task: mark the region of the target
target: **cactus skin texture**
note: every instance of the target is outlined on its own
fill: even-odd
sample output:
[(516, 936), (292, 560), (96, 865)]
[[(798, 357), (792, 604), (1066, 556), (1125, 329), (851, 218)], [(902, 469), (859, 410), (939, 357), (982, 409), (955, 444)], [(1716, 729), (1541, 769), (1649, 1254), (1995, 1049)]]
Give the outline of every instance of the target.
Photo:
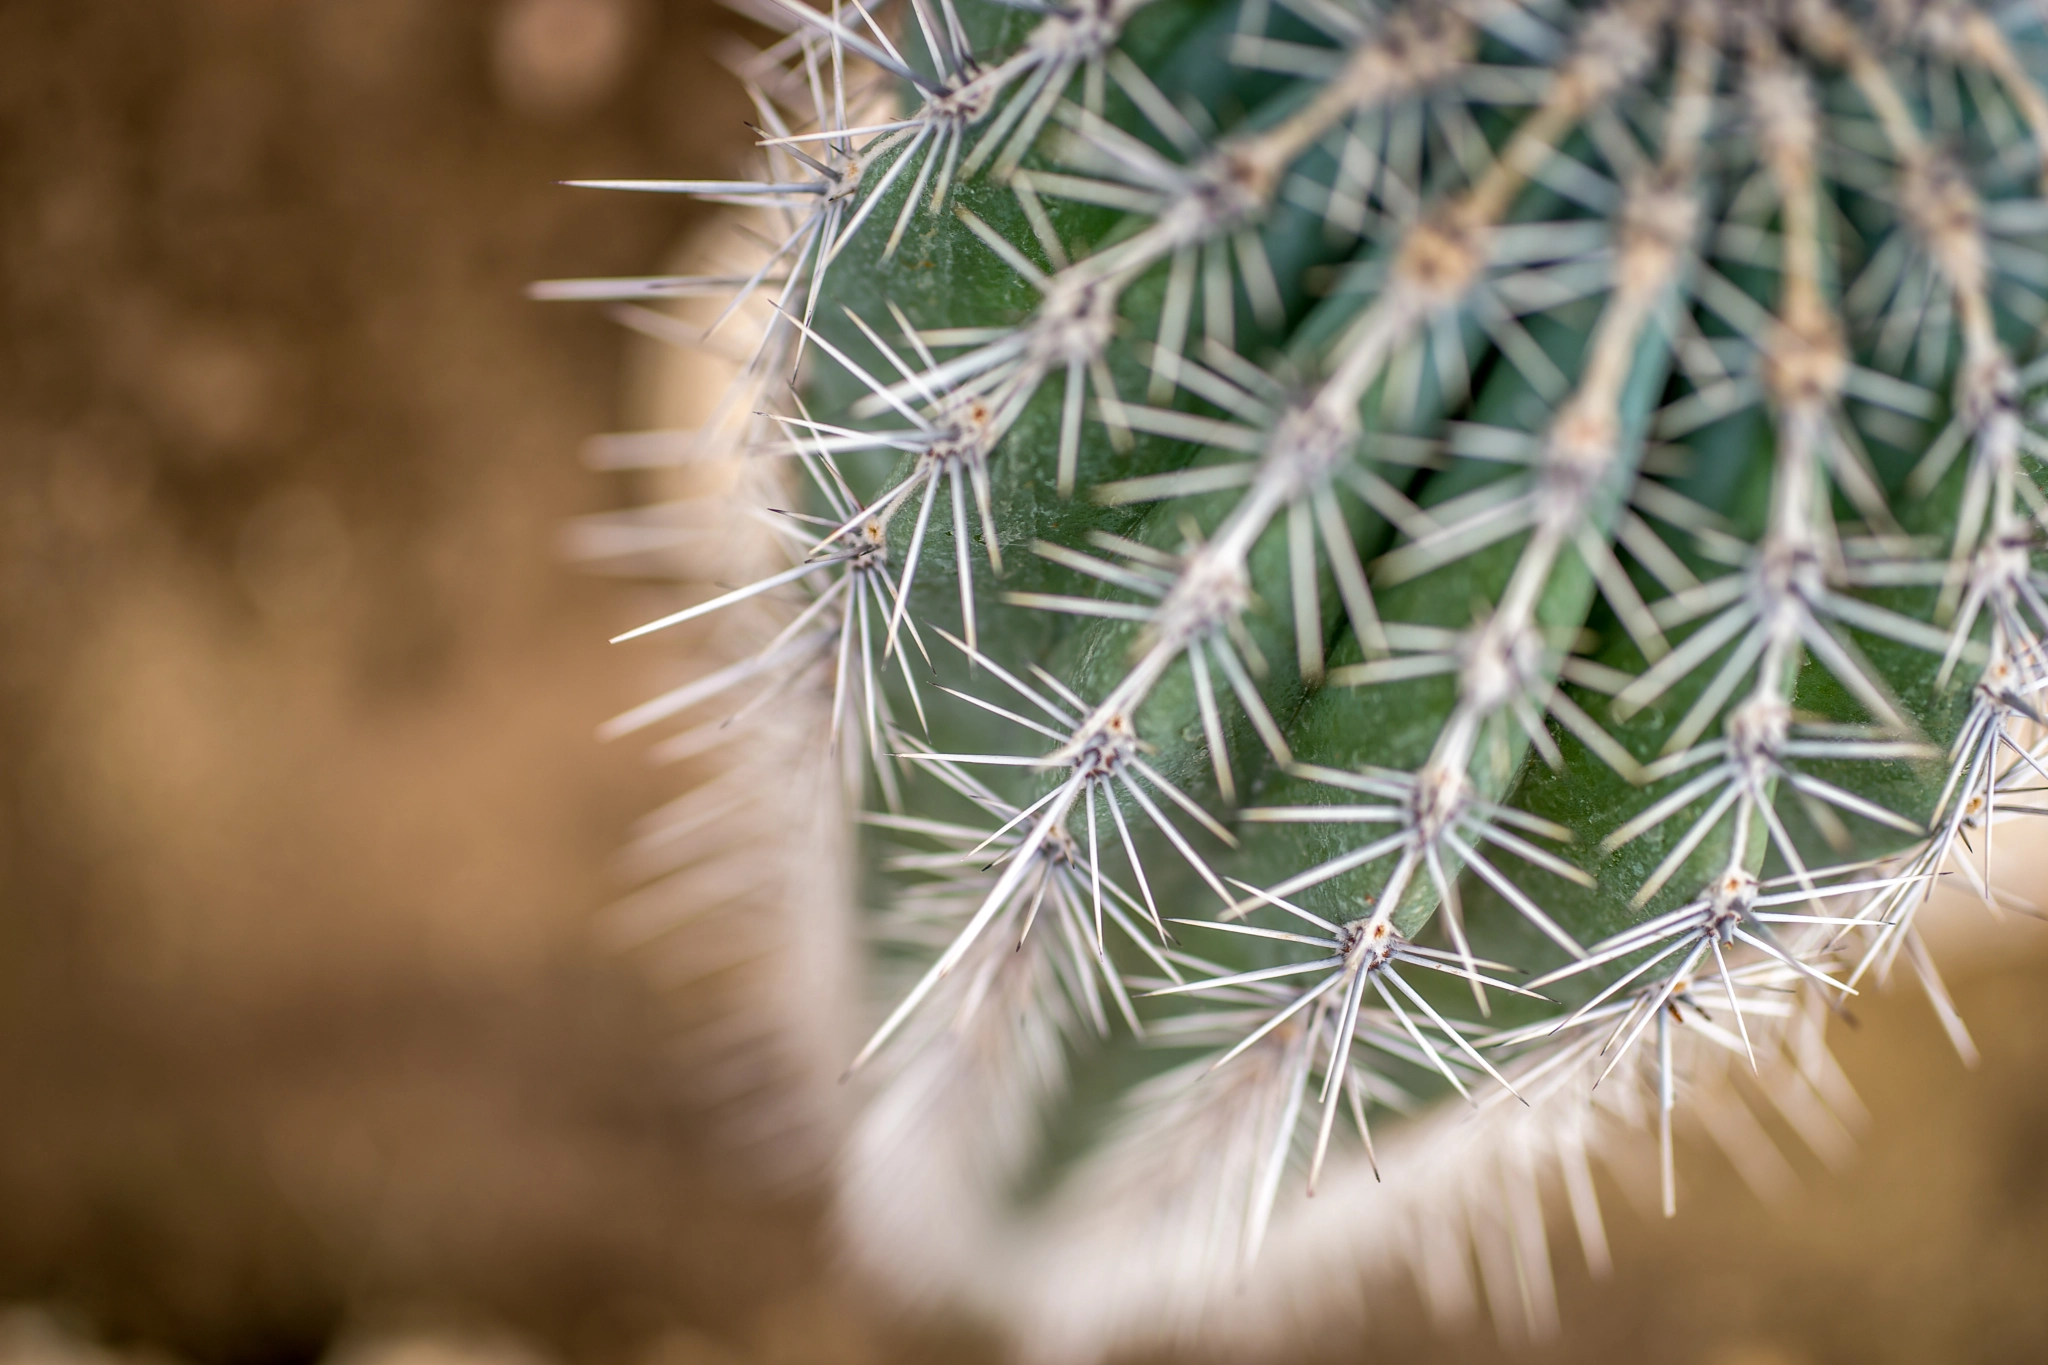
[(1085, 1359), (1178, 1337), (1241, 1345), (1370, 1299), (1402, 1272), (1447, 1316), (1484, 1302), (1508, 1336), (1552, 1327), (1545, 1207), (1565, 1212), (1596, 1272), (1608, 1258), (1590, 1165), (1639, 1166), (1675, 1209), (1674, 1115), (1701, 1127), (1767, 1195), (1785, 1172), (1752, 1103), (1834, 1158), (1856, 1107), (1822, 1040), (1829, 1012), (1902, 965), (1967, 1057), (1970, 1046), (1914, 927), (1938, 879), (1986, 898), (1990, 833), (2044, 774), (2035, 700), (2046, 678), (2035, 359), (2048, 314), (2048, 35), (2031, 5), (1800, 0), (1239, 0), (906, 0), (895, 15), (763, 0), (758, 18), (786, 36), (742, 65), (761, 112), (760, 181), (603, 182), (739, 205), (768, 244), (728, 274), (546, 284), (546, 296), (625, 300), (629, 320), (672, 338), (687, 331), (632, 300), (729, 295), (711, 339), (751, 358), (703, 430), (632, 445), (626, 463), (738, 457), (714, 507), (753, 498), (780, 560), (631, 634), (744, 615), (759, 638), (720, 668), (614, 723), (614, 734), (692, 717), (683, 748), (804, 706), (829, 765), (789, 773), (784, 809), (843, 802), (842, 835), (805, 875), (855, 886), (868, 1021), (838, 1041), (859, 1103), (836, 1168), (849, 1244), (886, 1279), (987, 1313), (1034, 1359)]

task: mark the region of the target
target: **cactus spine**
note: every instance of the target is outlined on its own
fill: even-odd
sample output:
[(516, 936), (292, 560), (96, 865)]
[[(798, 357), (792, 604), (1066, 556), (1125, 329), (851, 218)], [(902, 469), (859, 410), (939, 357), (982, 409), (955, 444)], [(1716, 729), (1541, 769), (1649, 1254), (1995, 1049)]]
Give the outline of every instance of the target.
[[(741, 65), (762, 116), (760, 180), (592, 182), (733, 203), (758, 219), (759, 250), (727, 273), (549, 283), (544, 296), (607, 299), (658, 336), (745, 348), (744, 377), (698, 431), (611, 439), (616, 464), (735, 459), (715, 507), (747, 502), (785, 551), (773, 569), (622, 636), (743, 614), (759, 641), (610, 726), (618, 735), (704, 712), (671, 750), (738, 744), (778, 706), (810, 707), (860, 852), (814, 874), (858, 879), (876, 1018), (842, 1045), (864, 1101), (840, 1165), (846, 1226), (871, 1265), (985, 1308), (1046, 1359), (1096, 1354), (1174, 1332), (1243, 1339), (1404, 1266), (1444, 1312), (1473, 1301), (1472, 1269), (1506, 1332), (1551, 1322), (1544, 1197), (1558, 1190), (1596, 1270), (1607, 1254), (1589, 1162), (1652, 1129), (1667, 1214), (1677, 1201), (1672, 1122), (1682, 1096), (1746, 1171), (1768, 1168), (1744, 1086), (1826, 1153), (1855, 1106), (1822, 1041), (1828, 1011), (1905, 958), (1965, 1053), (1969, 1047), (1913, 925), (1939, 878), (1987, 886), (1990, 832), (2047, 770), (2037, 730), (2048, 608), (2034, 558), (2047, 515), (2029, 399), (2048, 310), (2047, 39), (2032, 8), (1888, 0), (1867, 11), (1824, 0), (1420, 0), (1398, 7), (1310, 0), (914, 0), (890, 23), (855, 5), (762, 0), (758, 17), (787, 36)], [(641, 301), (726, 297), (700, 334)], [(675, 817), (715, 819), (722, 794)]]

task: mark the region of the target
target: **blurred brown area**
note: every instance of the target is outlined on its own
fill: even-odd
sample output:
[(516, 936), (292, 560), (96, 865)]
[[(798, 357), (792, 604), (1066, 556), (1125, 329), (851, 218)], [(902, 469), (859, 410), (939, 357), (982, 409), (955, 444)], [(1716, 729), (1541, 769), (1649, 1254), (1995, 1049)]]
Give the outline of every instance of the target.
[[(960, 1359), (986, 1349), (898, 1322), (832, 1273), (815, 1201), (750, 1186), (685, 1097), (669, 1007), (591, 939), (626, 822), (664, 795), (662, 778), (590, 739), (593, 724), (641, 695), (647, 666), (602, 645), (627, 609), (615, 588), (564, 572), (551, 551), (560, 521), (630, 496), (575, 465), (577, 439), (616, 424), (623, 340), (592, 312), (532, 305), (519, 290), (532, 277), (647, 270), (693, 219), (684, 205), (559, 189), (569, 175), (720, 174), (744, 144), (745, 102), (708, 50), (732, 21), (703, 1), (559, 0), (12, 0), (0, 10), (0, 1137), (0, 1303), (38, 1304), (125, 1352), (234, 1365), (402, 1356), (402, 1365), (541, 1359), (646, 1365)], [(1611, 1200), (1622, 1271), (1593, 1286), (1562, 1247), (1566, 1336), (1520, 1356), (1498, 1353), (1485, 1329), (1433, 1334), (1401, 1287), (1365, 1331), (1321, 1339), (1316, 1358), (1796, 1362), (2048, 1359), (2048, 1062), (2036, 974), (2013, 961), (1961, 984), (1986, 1060), (1963, 1071), (1914, 996), (1872, 1001), (1842, 1051), (1875, 1116), (1863, 1154), (1841, 1175), (1804, 1162), (1800, 1188), (1766, 1211), (1710, 1152), (1687, 1148), (1685, 1209), (1670, 1226)], [(9, 1365), (92, 1355), (38, 1317), (0, 1329)], [(363, 1335), (415, 1321), (433, 1329), (388, 1348)]]
[(670, 1027), (623, 964), (591, 947), (591, 915), (619, 890), (607, 865), (627, 823), (664, 790), (630, 752), (597, 747), (592, 728), (648, 683), (603, 642), (621, 618), (617, 589), (563, 571), (553, 553), (561, 520), (625, 496), (576, 464), (578, 439), (616, 423), (623, 336), (591, 310), (532, 304), (521, 291), (536, 276), (645, 270), (695, 218), (680, 200), (570, 191), (565, 176), (729, 171), (746, 142), (744, 97), (709, 49), (735, 22), (711, 5), (590, 0), (182, 0), (176, 4), (19, 0), (0, 7), (0, 632), (0, 1298), (74, 1311), (110, 1340), (237, 1365), (313, 1359), (366, 1315), (473, 1307), (575, 1359), (723, 1359), (674, 1346), (681, 1328), (771, 1354), (818, 1316), (809, 1210), (746, 1190), (680, 1099)]

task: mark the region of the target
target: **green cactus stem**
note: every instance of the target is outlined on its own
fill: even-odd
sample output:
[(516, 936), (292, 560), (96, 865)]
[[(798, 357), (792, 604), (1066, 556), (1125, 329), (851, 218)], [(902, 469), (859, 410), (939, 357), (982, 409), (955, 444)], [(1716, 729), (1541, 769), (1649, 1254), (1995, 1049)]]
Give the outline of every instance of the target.
[(743, 346), (742, 378), (700, 433), (643, 439), (629, 463), (728, 459), (782, 557), (620, 638), (742, 612), (759, 641), (611, 726), (617, 734), (693, 718), (676, 745), (728, 743), (782, 705), (810, 707), (809, 746), (834, 762), (763, 780), (792, 811), (830, 784), (841, 824), (809, 876), (854, 887), (867, 931), (856, 969), (872, 1014), (837, 1039), (860, 1108), (839, 1161), (844, 1226), (872, 1268), (988, 1312), (1042, 1359), (1086, 1357), (1183, 1333), (1246, 1341), (1406, 1267), (1445, 1312), (1485, 1295), (1504, 1331), (1552, 1323), (1544, 1202), (1559, 1192), (1593, 1265), (1608, 1255), (1588, 1163), (1631, 1142), (1654, 1144), (1672, 1212), (1681, 1099), (1727, 1144), (1757, 1127), (1727, 1079), (1749, 1072), (1799, 1132), (1824, 1145), (1849, 1097), (1820, 1040), (1828, 1012), (1905, 961), (1968, 1049), (1914, 924), (1938, 880), (1987, 886), (1990, 833), (2048, 775), (2035, 700), (2048, 680), (2036, 387), (2048, 314), (2048, 38), (2036, 9), (1945, 0), (1414, 0), (911, 0), (895, 14), (763, 0), (757, 16), (784, 36), (742, 68), (761, 112), (758, 180), (592, 182), (733, 204), (762, 245), (729, 273), (544, 284), (543, 296), (615, 300), (647, 331), (680, 335), (646, 300), (722, 297), (707, 345)]

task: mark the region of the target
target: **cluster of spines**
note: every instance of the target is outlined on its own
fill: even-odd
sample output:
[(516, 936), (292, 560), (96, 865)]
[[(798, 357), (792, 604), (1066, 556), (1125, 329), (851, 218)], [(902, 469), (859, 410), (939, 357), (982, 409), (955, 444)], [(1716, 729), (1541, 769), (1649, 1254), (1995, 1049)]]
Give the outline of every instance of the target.
[[(1421, 4), (1382, 15), (1293, 6), (1327, 46), (1266, 36), (1266, 5), (1246, 6), (1232, 48), (1239, 61), (1318, 82), (1287, 114), (1214, 139), (1116, 47), (1135, 6), (1049, 9), (1008, 58), (978, 60), (951, 3), (914, 4), (900, 27), (925, 45), (912, 62), (867, 11), (773, 0), (789, 36), (753, 68), (769, 156), (795, 168), (760, 182), (625, 182), (780, 212), (787, 231), (747, 277), (584, 282), (547, 293), (628, 300), (709, 290), (776, 291), (775, 319), (752, 365), (768, 404), (748, 448), (801, 462), (817, 501), (790, 569), (649, 624), (635, 636), (793, 585), (811, 595), (764, 651), (624, 718), (619, 731), (658, 721), (751, 678), (829, 674), (835, 730), (860, 730), (888, 829), (945, 847), (895, 870), (944, 875), (917, 903), (954, 931), (855, 1061), (871, 1057), (990, 937), (1055, 939), (1062, 1018), (1143, 1028), (1134, 995), (1212, 994), (1220, 1007), (1163, 1031), (1197, 1039), (1234, 1008), (1244, 1027), (1221, 1061), (1261, 1044), (1286, 1050), (1291, 1086), (1246, 1217), (1244, 1248), (1256, 1250), (1311, 1075), (1320, 1074), (1310, 1186), (1347, 1095), (1362, 1139), (1379, 1076), (1350, 1060), (1357, 1039), (1463, 1084), (1512, 1055), (1525, 1078), (1586, 1069), (1585, 1027), (1609, 1022), (1590, 1065), (1604, 1077), (1653, 1029), (1668, 1206), (1673, 1020), (1715, 1031), (1753, 1060), (1749, 1025), (1788, 983), (1840, 995), (1905, 952), (1964, 1043), (1912, 921), (1940, 876), (1958, 871), (1988, 897), (1987, 873), (1964, 855), (2029, 786), (2048, 611), (2031, 557), (2048, 507), (2024, 463), (2036, 446), (1997, 308), (2036, 324), (2037, 296), (1993, 297), (1999, 272), (2040, 284), (2038, 237), (2048, 212), (2030, 191), (1988, 204), (1860, 25), (1830, 3)], [(1038, 666), (1028, 678), (978, 631), (972, 537), (1002, 572), (989, 469), (1024, 459), (1062, 495), (1120, 507), (1226, 493), (1230, 510), (1174, 548), (1121, 535), (1035, 549), (1098, 591), (1006, 594), (1005, 605), (1108, 619), (1136, 636), (1128, 666), (1092, 701)], [(1682, 829), (1629, 891), (1637, 912), (1684, 876), (1701, 877), (1693, 900), (1583, 947), (1487, 847), (1583, 884), (1565, 827), (1507, 803), (1526, 751), (1557, 768), (1570, 741), (1636, 784), (1677, 781), (1601, 836), (1610, 855), (1652, 830)], [(1257, 545), (1278, 530), (1298, 678), (1327, 692), (1446, 675), (1457, 689), (1427, 757), (1413, 772), (1336, 770), (1301, 761), (1260, 680), (1266, 661), (1247, 634)], [(1168, 673), (1184, 663), (1216, 791), (1233, 803), (1232, 727), (1248, 725), (1272, 769), (1324, 790), (1314, 803), (1237, 811), (1248, 823), (1334, 823), (1374, 831), (1330, 859), (1257, 885), (1222, 876), (1185, 831), (1233, 832), (1149, 760), (1138, 716)], [(953, 216), (1038, 299), (1022, 322), (920, 331), (905, 314), (848, 318), (882, 369), (832, 339), (830, 269), (857, 232), (885, 233), (887, 263), (923, 214)], [(2046, 102), (1997, 22), (1947, 0), (1884, 12), (1879, 26), (1940, 81), (1964, 84), (2007, 178), (2038, 178)], [(927, 643), (911, 608), (932, 515), (950, 501), (959, 636), (929, 623), (989, 686), (956, 697), (1041, 736), (1037, 753), (937, 753), (890, 711), (888, 661), (921, 722)], [(1365, 303), (1279, 374), (1240, 355), (1245, 326), (1276, 326), (1282, 294), (1257, 227), (1284, 201), (1388, 248), (1337, 286)], [(1937, 752), (1851, 630), (1937, 659), (1937, 689), (1976, 675), (1932, 810), (1897, 810), (1807, 770), (1816, 762), (1914, 764)], [(1763, 404), (1775, 459), (1756, 543), (1642, 470), (1646, 449)], [(1221, 900), (1216, 929), (1313, 947), (1315, 959), (1231, 972), (1175, 943), (1130, 826), (1142, 818)], [(1952, 529), (1933, 550), (1892, 512), (1847, 400), (1876, 408), (1883, 433), (1941, 410), (1931, 385), (1952, 377), (1951, 415), (1906, 484), (1923, 497), (1966, 458)], [(1473, 383), (1463, 318), (1551, 411), (1538, 433), (1463, 422), (1438, 439), (1403, 429), (1424, 371), (1448, 411)], [(1477, 1000), (1634, 963), (1561, 1020), (1487, 1033), (1449, 1019), (1401, 978), (1400, 964), (1462, 976)], [(1466, 941), (1459, 882), (1468, 871), (1570, 955), (1568, 966), (1515, 988)], [(1508, 542), (1516, 547), (1501, 590), (1468, 629), (1385, 617), (1385, 592)], [(1585, 660), (1545, 615), (1566, 561), (1607, 602), (1641, 668)], [(1198, 444), (1225, 457), (1083, 488), (1080, 455), (1090, 422), (1118, 449), (1144, 434)], [(1778, 811), (1789, 796), (1825, 836), (1847, 815), (1905, 836), (1884, 860), (1816, 869)], [(1457, 457), (1523, 467), (1456, 500), (1418, 507), (1387, 472)], [(1129, 289), (1164, 272), (1139, 395), (1120, 391), (1110, 363)], [(1894, 223), (1856, 281), (1836, 281), (1841, 189), (1888, 205)], [(845, 418), (820, 422), (784, 387), (808, 350), (866, 391)], [(1528, 330), (1532, 314), (1598, 297), (1582, 358), (1568, 375)], [(1076, 260), (1047, 199), (1135, 214), (1142, 225)], [(1745, 140), (1754, 164), (1723, 205), (1702, 203), (1702, 165), (1715, 127)], [(914, 770), (981, 810), (986, 829), (905, 815), (898, 785)], [(1003, 185), (1032, 236), (1020, 245), (948, 197), (976, 175)], [(1298, 892), (1368, 867), (1379, 885), (1362, 914), (1335, 920), (1296, 903)], [(1796, 693), (1809, 660), (1850, 694), (1869, 724), (1802, 715)], [(1647, 760), (1610, 730), (1679, 690), (1686, 708)], [(1648, 149), (1620, 113), (1669, 49), (1668, 78)], [(977, 764), (1029, 768), (1054, 779), (1034, 803), (1011, 800), (970, 775)], [(902, 455), (899, 476), (865, 501), (840, 465), (871, 450)], [(1368, 562), (1338, 493), (1397, 529), (1399, 544)], [(1012, 433), (1043, 388), (1056, 393), (1056, 438), (1027, 451)], [(1322, 592), (1333, 589), (1359, 658), (1330, 667)], [(1844, 76), (1863, 113), (1822, 110), (1806, 64)], [(1511, 219), (1530, 185), (1576, 208), (1558, 225)], [(1489, 140), (1467, 110), (1521, 106), (1506, 136)], [(1934, 594), (1930, 621), (1872, 598), (1914, 588)], [(1407, 941), (1431, 909), (1443, 915), (1448, 953)], [(1729, 571), (1702, 580), (1654, 521)], [(1730, 281), (1726, 262), (1776, 276), (1770, 301)], [(1105, 951), (1106, 922), (1136, 946), (1130, 978)], [(1644, 393), (1643, 354), (1666, 356), (1683, 383), (1670, 403), (1658, 363)], [(1849, 328), (1875, 330), (1880, 367), (1858, 362)], [(1104, 872), (1102, 834), (1121, 846), (1130, 885)], [(1522, 53), (1521, 64), (1474, 64), (1482, 42)], [(1111, 89), (1138, 114), (1136, 131), (1104, 116)], [(1293, 917), (1287, 930), (1237, 922), (1254, 909)], [(1327, 155), (1326, 181), (1296, 174), (1311, 153)], [(1434, 137), (1394, 145), (1402, 115)], [(1580, 135), (1607, 171), (1563, 150)]]

